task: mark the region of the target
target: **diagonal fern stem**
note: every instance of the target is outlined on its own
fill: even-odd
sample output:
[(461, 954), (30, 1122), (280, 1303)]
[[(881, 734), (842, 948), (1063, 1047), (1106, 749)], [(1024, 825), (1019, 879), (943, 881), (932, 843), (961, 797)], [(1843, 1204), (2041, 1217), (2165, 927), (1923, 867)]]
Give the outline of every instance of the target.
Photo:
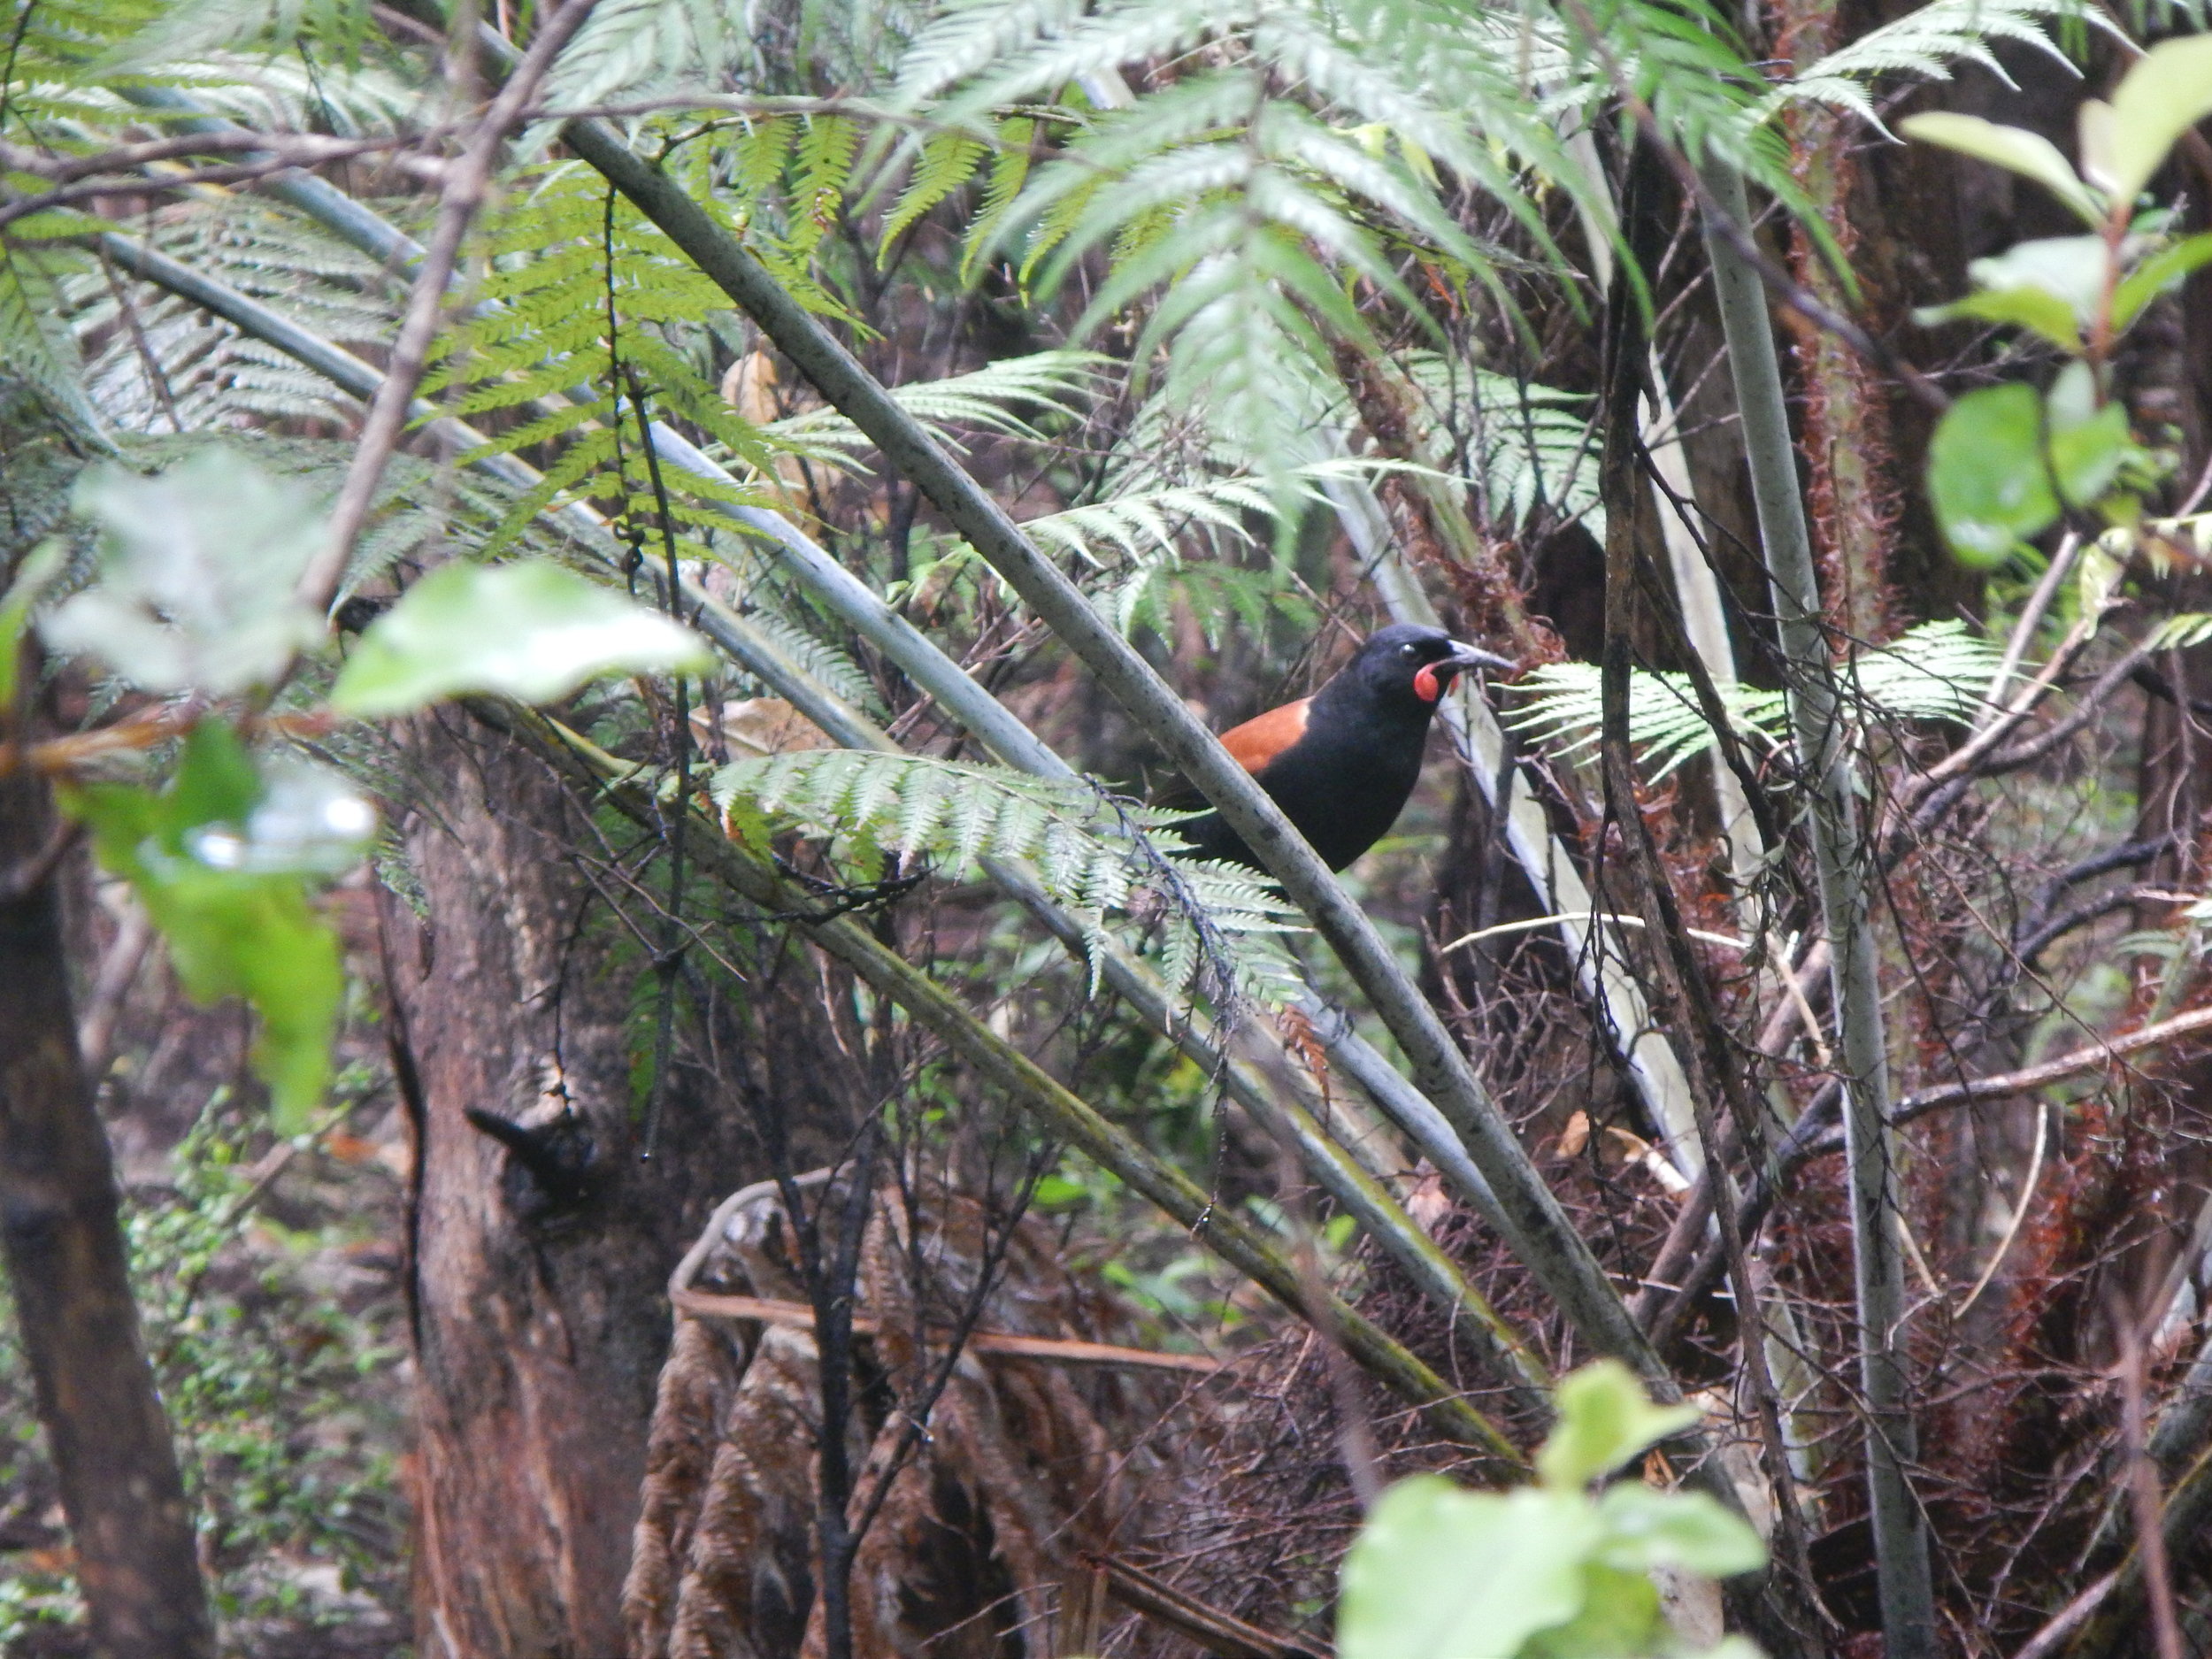
[[(1869, 1486), (1883, 1624), (1891, 1659), (1930, 1659), (1936, 1650), (1927, 1530), (1906, 1471), (1918, 1455), (1901, 1355), (1905, 1308), (1890, 1087), (1868, 877), (1870, 856), (1858, 822), (1855, 768), (1844, 740), (1842, 703), (1830, 654), (1778, 359), (1763, 284), (1732, 240), (1709, 225), (1706, 235), (1785, 659), (1791, 720), (1801, 765), (1812, 790), (1809, 826), (1826, 936), (1835, 942), (1832, 972), (1843, 1087)], [(1716, 161), (1703, 169), (1705, 185), (1720, 209), (1740, 225), (1750, 223), (1747, 191), (1740, 173)]]

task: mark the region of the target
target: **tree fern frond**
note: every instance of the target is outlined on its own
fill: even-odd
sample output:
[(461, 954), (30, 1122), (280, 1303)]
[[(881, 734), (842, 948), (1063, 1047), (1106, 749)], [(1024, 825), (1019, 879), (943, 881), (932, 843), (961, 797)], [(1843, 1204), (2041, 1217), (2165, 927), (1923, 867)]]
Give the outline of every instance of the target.
[[(347, 420), (357, 411), (353, 400), (285, 356), (120, 271), (84, 265), (60, 287), (70, 326), (88, 351), (84, 386), (94, 403), (118, 428), (149, 433), (168, 430), (172, 415), (187, 425), (244, 426), (257, 417)], [(394, 326), (394, 299), (377, 265), (287, 209), (250, 196), (234, 196), (175, 211), (150, 227), (150, 238), (163, 252), (217, 277), (303, 328), (337, 342), (382, 342)]]
[(1082, 0), (955, 0), (911, 42), (901, 63), (894, 96), (913, 104), (936, 97), (953, 86), (981, 73), (987, 68), (1071, 26), (1084, 15)]
[(2108, 30), (2117, 30), (2108, 17), (2093, 8), (2078, 7), (2068, 0), (1934, 0), (1820, 58), (1772, 90), (1764, 109), (1770, 111), (1790, 103), (1817, 103), (1859, 114), (1885, 132), (1870, 98), (1870, 84), (1882, 75), (1899, 74), (1923, 80), (1949, 81), (1955, 62), (1978, 63), (2008, 86), (2012, 80), (1990, 49), (1993, 42), (2008, 41), (2039, 49), (2072, 69), (2072, 65), (2050, 37), (2045, 26), (2053, 17), (2077, 18)]
[[(1596, 749), (1602, 728), (1601, 673), (1597, 664), (1561, 662), (1541, 666), (1509, 688), (1525, 701), (1506, 724), (1537, 743), (1551, 746), (1563, 758), (1576, 758)], [(1636, 672), (1631, 677), (1629, 741), (1657, 779), (1712, 748), (1715, 739), (1686, 674)], [(1736, 734), (1770, 743), (1777, 741), (1786, 710), (1780, 695), (1738, 686), (1720, 688)]]
[(1554, 128), (1490, 39), (1494, 27), (1443, 0), (1389, 0), (1347, 5), (1296, 0), (1192, 9), (1158, 0), (1109, 0), (1084, 18), (1025, 12), (1000, 30), (979, 7), (959, 6), (917, 40), (894, 97), (969, 131), (1009, 108), (1028, 108), (1101, 65), (1178, 61), (1204, 40), (1219, 46), (1202, 67), (1186, 59), (1167, 83), (1125, 111), (1053, 113), (1064, 155), (1038, 168), (1009, 206), (1001, 189), (971, 231), (967, 269), (1025, 237), (1017, 268), (1048, 294), (1098, 246), (1111, 244), (1115, 264), (1077, 325), (1086, 334), (1160, 289), (1136, 353), (1141, 379), (1155, 349), (1165, 352), (1164, 382), (1248, 442), (1265, 471), (1286, 470), (1311, 455), (1285, 399), (1299, 380), (1333, 375), (1338, 348), (1375, 352), (1366, 318), (1349, 295), (1355, 279), (1394, 301), (1401, 315), (1433, 330), (1439, 326), (1404, 283), (1403, 256), (1409, 247), (1508, 298), (1501, 274), (1517, 263), (1469, 234), (1436, 170), (1486, 191), (1515, 215), (1538, 249), (1552, 249), (1525, 179), (1531, 170), (1579, 189)]
[(1845, 695), (1893, 718), (1969, 722), (2005, 690), (1995, 680), (2002, 654), (1985, 637), (1962, 622), (1954, 619), (1926, 623), (1909, 630), (1893, 644), (1859, 651), (1847, 659), (1839, 673)]
[(560, 57), (548, 80), (543, 102), (550, 108), (573, 108), (604, 103), (617, 96), (690, 85), (713, 87), (745, 38), (724, 0), (601, 0)]
[(768, 821), (838, 841), (869, 865), (890, 851), (933, 862), (949, 879), (968, 879), (986, 858), (1033, 864), (1048, 894), (1082, 918), (1094, 941), (1108, 937), (1107, 915), (1126, 905), (1140, 888), (1161, 889), (1169, 899), (1156, 946), (1176, 987), (1187, 985), (1231, 940), (1229, 972), (1264, 982), (1279, 959), (1257, 947), (1258, 937), (1282, 931), (1294, 911), (1252, 872), (1236, 866), (1180, 859), (1165, 876), (1136, 849), (1128, 830), (1141, 827), (1163, 849), (1177, 848), (1171, 826), (1181, 815), (1111, 799), (1085, 780), (1037, 778), (996, 766), (966, 764), (914, 756), (846, 750), (807, 750), (733, 763), (713, 775), (710, 796), (738, 824), (749, 810)]
[[(1022, 526), (1033, 541), (1100, 565), (1110, 545), (1134, 561), (1175, 553), (1179, 536), (1193, 526), (1210, 526), (1245, 541), (1251, 539), (1245, 519), (1268, 517), (1274, 503), (1265, 486), (1249, 478), (1232, 478), (1122, 495), (1026, 520)], [(1292, 475), (1296, 486), (1316, 495), (1320, 478), (1370, 472), (1355, 463), (1317, 464)]]
[(843, 116), (815, 115), (804, 118), (792, 158), (792, 180), (783, 245), (784, 256), (797, 264), (805, 264), (834, 223), (859, 146), (859, 129), (854, 121)]
[(365, 0), (172, 0), (150, 24), (120, 43), (104, 65), (109, 73), (159, 66), (225, 50), (255, 50), (274, 54), (293, 52), (306, 42), (336, 64), (354, 65), (376, 31), (373, 8)]
[[(389, 66), (371, 60), (351, 65), (317, 57), (311, 66), (296, 55), (247, 57), (211, 54), (196, 59), (169, 58), (149, 64), (134, 77), (188, 91), (208, 111), (263, 131), (326, 131), (341, 137), (396, 133), (423, 121), (426, 101), (420, 86)], [(139, 121), (159, 119), (158, 113), (129, 104), (129, 119)]]
[(1008, 223), (1023, 197), (1031, 171), (1030, 146), (1035, 134), (1036, 122), (1026, 116), (1012, 116), (996, 128), (1000, 145), (993, 157), (979, 211), (969, 232), (968, 247), (961, 264), (962, 280), (974, 281), (987, 257), (986, 250), (995, 246), (1002, 227)]
[(0, 243), (0, 375), (9, 376), (33, 391), (58, 423), (81, 434), (97, 434), (103, 424), (81, 388), (83, 366), (75, 336), (68, 326), (60, 288), (61, 277), (83, 265), (84, 257), (73, 250), (10, 240)]
[(1179, 564), (1164, 562), (1138, 566), (1114, 592), (1105, 608), (1127, 635), (1148, 626), (1165, 640), (1174, 637), (1173, 597), (1180, 595), (1210, 649), (1219, 649), (1231, 636), (1240, 634), (1248, 641), (1263, 639), (1279, 618), (1289, 638), (1309, 637), (1322, 618), (1319, 607), (1301, 589), (1285, 581), (1279, 567), (1252, 568), (1212, 560)]
[(1386, 469), (1367, 460), (1342, 457), (1297, 467), (1274, 479), (1244, 476), (1133, 488), (1024, 522), (1024, 530), (1041, 546), (1069, 554), (1110, 575), (1101, 605), (1125, 635), (1147, 623), (1164, 632), (1167, 619), (1159, 604), (1166, 579), (1181, 576), (1187, 590), (1209, 595), (1196, 613), (1210, 641), (1236, 622), (1256, 634), (1263, 633), (1271, 612), (1279, 611), (1302, 621), (1311, 614), (1294, 586), (1283, 583), (1281, 572), (1263, 572), (1212, 560), (1186, 565), (1183, 545), (1194, 537), (1209, 543), (1257, 544), (1255, 526), (1282, 523), (1286, 511), (1300, 503), (1321, 503), (1327, 482), (1349, 480), (1367, 480)]
[[(1018, 406), (1070, 419), (1079, 417), (1079, 401), (1094, 392), (1107, 358), (1092, 352), (1056, 349), (995, 361), (974, 371), (932, 381), (911, 382), (890, 388), (894, 398), (941, 439), (956, 442), (948, 427), (966, 426), (1041, 442), (1045, 437), (1030, 419), (1016, 412)], [(858, 448), (864, 442), (856, 427), (833, 409), (824, 407), (764, 426), (763, 435), (780, 444)]]
[[(1580, 521), (1601, 537), (1605, 527), (1599, 475), (1601, 443), (1590, 420), (1578, 411), (1590, 400), (1544, 386), (1482, 371), (1453, 373), (1437, 358), (1429, 362), (1446, 371), (1448, 407), (1456, 410), (1486, 513), (1502, 531), (1518, 531), (1540, 510), (1557, 522)], [(1440, 380), (1415, 365), (1416, 382), (1435, 388)]]
[(954, 130), (933, 134), (919, 149), (910, 180), (883, 220), (878, 239), (879, 264), (889, 257), (892, 249), (905, 230), (970, 181), (991, 149), (980, 137)]
[[(1970, 720), (1984, 705), (2001, 659), (1997, 649), (1964, 624), (1953, 620), (1920, 625), (1888, 646), (1863, 649), (1839, 666), (1838, 677), (1846, 697), (1863, 718)], [(1588, 752), (1599, 742), (1602, 726), (1601, 671), (1591, 663), (1563, 663), (1544, 665), (1509, 687), (1524, 703), (1506, 724), (1569, 758)], [(1636, 672), (1631, 678), (1628, 738), (1657, 778), (1712, 748), (1716, 738), (1686, 675)], [(1773, 746), (1784, 743), (1788, 728), (1785, 694), (1736, 684), (1718, 688), (1737, 734)]]
[(790, 612), (797, 608), (764, 583), (748, 588), (745, 614), (749, 624), (768, 637), (784, 655), (804, 668), (810, 677), (852, 706), (879, 716), (885, 710), (880, 693), (864, 670), (847, 653), (792, 619)]
[[(1050, 17), (1010, 7), (1013, 26), (1003, 33), (1010, 49), (979, 65), (972, 51), (991, 38), (991, 31), (970, 27), (984, 6), (954, 8), (941, 22), (924, 30), (909, 49), (892, 96), (909, 107), (941, 100), (941, 117), (953, 125), (977, 119), (987, 111), (1031, 104), (1056, 96), (1059, 89), (1102, 67), (1175, 59), (1211, 34), (1228, 34), (1250, 22), (1256, 8), (1250, 1), (1202, 7), (1143, 0), (1102, 6), (1088, 17), (1074, 7)], [(959, 42), (949, 51), (942, 42), (956, 33)]]

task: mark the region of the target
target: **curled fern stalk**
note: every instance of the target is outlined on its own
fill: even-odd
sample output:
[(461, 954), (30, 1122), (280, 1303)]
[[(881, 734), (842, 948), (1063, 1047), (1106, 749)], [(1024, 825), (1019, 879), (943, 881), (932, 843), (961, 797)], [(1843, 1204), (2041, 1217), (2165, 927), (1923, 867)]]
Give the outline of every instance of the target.
[(1118, 799), (1081, 780), (1041, 779), (999, 767), (855, 750), (810, 750), (735, 762), (715, 773), (710, 791), (733, 837), (763, 847), (781, 829), (833, 841), (864, 864), (879, 864), (886, 853), (927, 861), (950, 880), (973, 878), (986, 859), (1030, 865), (1049, 896), (1079, 919), (1095, 970), (1100, 949), (1140, 912), (1156, 912), (1154, 946), (1164, 977), (1179, 992), (1192, 987), (1210, 955), (1226, 954), (1236, 993), (1278, 1002), (1295, 982), (1286, 956), (1269, 939), (1291, 928), (1296, 911), (1248, 870), (1178, 857), (1166, 879), (1132, 837), (1141, 832), (1158, 853), (1183, 850), (1171, 828), (1187, 815)]

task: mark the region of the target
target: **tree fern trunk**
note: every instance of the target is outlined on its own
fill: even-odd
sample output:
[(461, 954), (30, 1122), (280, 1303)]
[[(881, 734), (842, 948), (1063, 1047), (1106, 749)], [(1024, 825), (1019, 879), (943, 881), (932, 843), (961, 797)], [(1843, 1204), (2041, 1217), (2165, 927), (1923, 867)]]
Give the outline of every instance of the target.
[[(704, 1110), (680, 1089), (668, 1102), (657, 1158), (640, 1163), (626, 1026), (633, 974), (615, 952), (617, 929), (561, 849), (590, 845), (589, 832), (534, 761), (445, 717), (420, 721), (410, 744), (411, 773), (435, 788), (405, 828), (409, 860), (423, 883), (426, 916), (386, 895), (387, 965), (414, 1125), (415, 1167), (409, 1231), (417, 1440), (407, 1473), (414, 1517), (418, 1651), (457, 1659), (598, 1659), (624, 1651), (620, 1607), (657, 1376), (670, 1337), (664, 1279), (713, 1202), (761, 1173), (729, 1110)], [(469, 1119), (471, 1110), (520, 1125), (576, 1156), (580, 1179), (565, 1193), (545, 1184)]]
[[(1825, 581), (1828, 622), (1850, 640), (1872, 642), (1886, 636), (1891, 618), (1887, 553), (1894, 527), (1895, 496), (1890, 484), (1885, 394), (1868, 367), (1843, 342), (1793, 315), (1790, 319), (1804, 394), (1802, 447), (1810, 477), (1809, 528)], [(1847, 260), (1860, 240), (1848, 210), (1857, 169), (1838, 112), (1810, 104), (1791, 112), (1793, 166), (1809, 204)], [(1838, 45), (1833, 0), (1782, 0), (1778, 49), (1800, 62), (1809, 62)], [(1849, 300), (1802, 224), (1792, 225), (1793, 260), (1799, 280), (1832, 308), (1850, 311)]]

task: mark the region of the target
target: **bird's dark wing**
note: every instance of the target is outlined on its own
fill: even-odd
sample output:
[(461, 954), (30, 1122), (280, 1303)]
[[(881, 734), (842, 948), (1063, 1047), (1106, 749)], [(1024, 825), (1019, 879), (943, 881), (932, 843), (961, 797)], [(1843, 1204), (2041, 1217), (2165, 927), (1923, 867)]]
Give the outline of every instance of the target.
[[(1256, 775), (1305, 733), (1310, 696), (1271, 710), (1221, 734), (1220, 742), (1248, 772)], [(1152, 804), (1173, 810), (1204, 810), (1210, 803), (1179, 773), (1171, 775), (1151, 792)]]
[(1299, 741), (1307, 730), (1312, 698), (1307, 697), (1274, 709), (1237, 726), (1221, 736), (1222, 746), (1249, 772), (1257, 775), (1283, 751)]

